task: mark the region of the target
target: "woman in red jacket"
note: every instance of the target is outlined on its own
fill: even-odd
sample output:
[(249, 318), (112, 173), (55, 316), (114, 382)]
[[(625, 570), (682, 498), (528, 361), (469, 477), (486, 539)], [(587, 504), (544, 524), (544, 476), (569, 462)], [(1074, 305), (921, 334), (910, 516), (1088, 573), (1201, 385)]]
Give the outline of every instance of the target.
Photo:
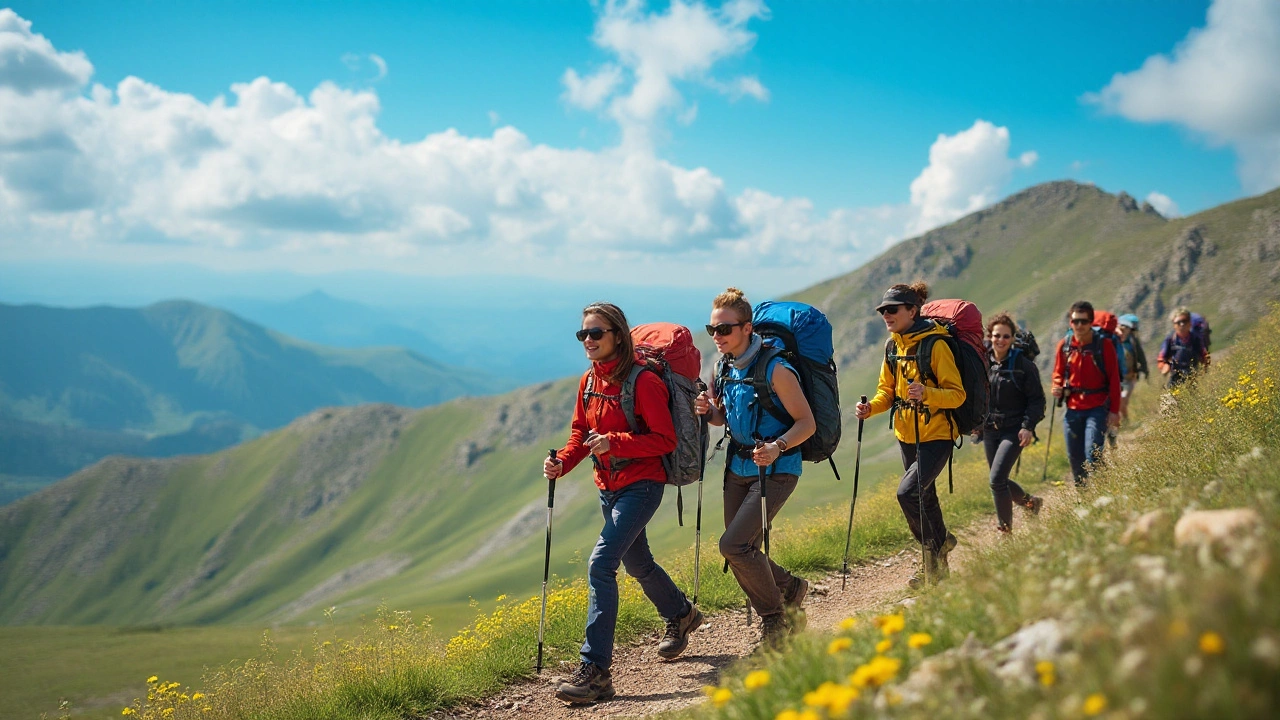
[[(677, 441), (669, 408), (667, 387), (655, 373), (638, 369), (635, 351), (626, 317), (617, 306), (607, 303), (594, 303), (583, 310), (582, 329), (576, 334), (592, 364), (581, 380), (568, 443), (557, 453), (558, 461), (544, 460), (544, 475), (552, 480), (568, 472), (589, 455), (592, 460), (605, 523), (590, 559), (588, 620), (579, 669), (559, 687), (555, 696), (569, 703), (587, 703), (614, 697), (610, 669), (618, 607), (617, 568), (622, 564), (667, 621), (667, 630), (657, 649), (660, 656), (671, 660), (686, 649), (689, 634), (702, 624), (702, 616), (654, 559), (644, 529), (660, 505), (667, 480), (661, 457), (675, 448)], [(619, 401), (627, 379), (633, 379), (638, 432), (632, 432)]]

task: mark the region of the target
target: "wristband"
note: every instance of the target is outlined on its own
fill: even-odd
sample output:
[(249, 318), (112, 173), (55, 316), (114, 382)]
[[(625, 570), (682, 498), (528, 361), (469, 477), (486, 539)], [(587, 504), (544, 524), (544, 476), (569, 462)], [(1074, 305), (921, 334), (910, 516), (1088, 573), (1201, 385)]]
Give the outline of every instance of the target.
[(785, 452), (788, 448), (788, 443), (781, 436), (774, 441), (779, 448), (780, 452)]

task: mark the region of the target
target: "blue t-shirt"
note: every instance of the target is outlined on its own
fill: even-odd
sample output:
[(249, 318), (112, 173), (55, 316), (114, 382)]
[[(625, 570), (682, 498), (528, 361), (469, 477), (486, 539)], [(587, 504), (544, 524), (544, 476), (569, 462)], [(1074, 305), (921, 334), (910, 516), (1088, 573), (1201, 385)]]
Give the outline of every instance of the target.
[[(743, 382), (727, 382), (721, 390), (726, 411), (726, 421), (731, 437), (741, 444), (749, 447), (754, 445), (753, 433), (765, 438), (775, 438), (786, 432), (789, 426), (784, 424), (768, 412), (758, 408), (755, 390), (749, 380), (752, 367), (741, 371), (730, 365), (728, 372), (731, 380), (747, 380)], [(802, 473), (802, 459), (799, 452), (781, 455), (766, 472), (792, 474), (798, 476)], [(749, 458), (741, 458), (731, 453), (727, 457), (727, 466), (730, 471), (743, 477), (756, 477), (760, 468)], [(780, 356), (774, 358), (770, 364), (767, 376), (772, 384), (773, 375), (780, 366), (795, 374), (793, 367)], [(771, 392), (773, 401), (778, 408), (784, 407), (776, 393)], [(755, 427), (757, 412), (760, 416), (759, 427)]]

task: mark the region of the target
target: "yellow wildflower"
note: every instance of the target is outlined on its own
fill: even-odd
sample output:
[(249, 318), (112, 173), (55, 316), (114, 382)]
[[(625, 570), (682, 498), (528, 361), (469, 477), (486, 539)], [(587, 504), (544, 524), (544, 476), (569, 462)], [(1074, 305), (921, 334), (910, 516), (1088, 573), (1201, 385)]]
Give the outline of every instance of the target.
[(153, 675), (148, 678), (146, 682), (150, 684), (150, 683), (154, 683), (158, 681), (158, 677), (155, 675)]
[(126, 707), (122, 709), (121, 715), (128, 716), (136, 714), (136, 711), (132, 708)]
[(849, 686), (827, 681), (814, 690), (806, 693), (803, 700), (806, 705), (813, 708), (825, 708), (830, 715), (843, 715), (859, 695), (858, 690)]
[(848, 617), (840, 622), (839, 627), (841, 630), (846, 631), (853, 629), (857, 623), (857, 619), (853, 617)]
[(933, 638), (927, 633), (912, 633), (908, 639), (908, 646), (913, 649), (917, 649), (931, 644)]
[(732, 696), (732, 693), (729, 688), (723, 687), (719, 688), (712, 694), (711, 699), (714, 705), (718, 708), (722, 707), (729, 702)]
[(849, 649), (852, 645), (852, 641), (850, 638), (843, 637), (833, 640), (828, 646), (827, 651), (829, 655), (835, 655), (841, 652)]
[(773, 720), (799, 720), (800, 715), (797, 711), (790, 709), (778, 713)]
[(892, 641), (886, 638), (878, 642), (875, 648), (877, 653), (882, 654), (888, 651), (892, 646)]
[(1199, 648), (1202, 653), (1208, 655), (1218, 655), (1223, 653), (1225, 649), (1225, 643), (1222, 637), (1218, 633), (1211, 631), (1207, 631), (1200, 636), (1199, 643)]
[(206, 696), (200, 692), (196, 692), (191, 696), (191, 700), (196, 701), (204, 698)]
[(1053, 662), (1046, 660), (1042, 660), (1036, 664), (1035, 669), (1039, 676), (1039, 680), (1042, 685), (1046, 687), (1054, 686), (1056, 679), (1056, 669)]
[(868, 686), (880, 686), (892, 680), (897, 674), (901, 666), (901, 660), (877, 656), (867, 663), (857, 668), (849, 677), (849, 683), (856, 688), (860, 688)]
[(758, 670), (750, 673), (744, 678), (744, 687), (749, 690), (755, 690), (767, 686), (771, 678), (770, 672), (766, 670)]
[(163, 709), (161, 713), (162, 717), (167, 717), (171, 716), (174, 712), (174, 708), (169, 707)]
[(878, 616), (874, 621), (875, 625), (879, 628), (886, 637), (902, 631), (905, 627), (905, 620), (904, 615), (900, 614)]
[(1085, 701), (1083, 707), (1084, 714), (1088, 716), (1095, 716), (1100, 714), (1106, 710), (1108, 705), (1105, 695), (1099, 693), (1095, 693), (1088, 696)]
[(705, 696), (709, 698), (713, 696), (719, 688), (717, 686), (707, 685), (702, 687), (702, 691)]

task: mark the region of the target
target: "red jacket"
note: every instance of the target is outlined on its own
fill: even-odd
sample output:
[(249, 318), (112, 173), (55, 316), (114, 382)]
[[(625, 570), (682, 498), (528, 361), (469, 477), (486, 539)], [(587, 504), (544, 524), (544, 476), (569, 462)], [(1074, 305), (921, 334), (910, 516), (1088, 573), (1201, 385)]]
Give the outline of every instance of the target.
[[(610, 450), (597, 459), (594, 482), (602, 490), (616, 491), (639, 480), (666, 482), (667, 477), (660, 457), (674, 450), (677, 440), (669, 408), (669, 394), (664, 382), (653, 372), (641, 372), (637, 379), (635, 393), (635, 412), (640, 431), (632, 434), (620, 404), (621, 385), (612, 384), (606, 376), (618, 365), (617, 360), (607, 363), (595, 363), (583, 376), (580, 382), (568, 443), (557, 455), (564, 464), (563, 472), (567, 474), (590, 454), (584, 442), (590, 429), (608, 438)], [(596, 377), (591, 392), (613, 397), (590, 397), (585, 408), (582, 400), (588, 378), (593, 372)], [(627, 459), (631, 462), (615, 470), (610, 469), (610, 458)]]
[[(1103, 339), (1097, 344), (1101, 346), (1106, 375), (1102, 375), (1088, 345), (1081, 348), (1073, 334), (1070, 339), (1069, 357), (1064, 352), (1065, 338), (1057, 342), (1052, 380), (1054, 386), (1066, 386), (1069, 372), (1069, 384), (1073, 390), (1067, 398), (1067, 407), (1072, 410), (1089, 410), (1106, 405), (1110, 413), (1119, 413), (1121, 397), (1121, 380), (1115, 348), (1112, 342)], [(1104, 388), (1107, 392), (1095, 392)]]

